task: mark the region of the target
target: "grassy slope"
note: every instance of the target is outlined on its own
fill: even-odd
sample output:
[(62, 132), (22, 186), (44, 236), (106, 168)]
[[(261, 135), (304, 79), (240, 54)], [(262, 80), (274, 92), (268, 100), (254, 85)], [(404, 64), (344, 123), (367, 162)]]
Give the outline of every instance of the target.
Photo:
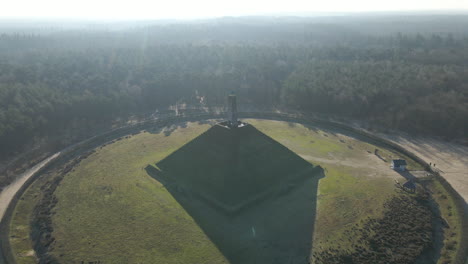
[[(108, 263), (222, 263), (226, 261), (221, 254), (171, 196), (160, 184), (147, 175), (143, 168), (149, 164), (153, 164), (207, 129), (208, 125), (190, 125), (188, 129), (177, 129), (168, 138), (162, 134), (140, 134), (104, 147), (88, 159), (83, 161), (74, 171), (67, 175), (55, 194), (60, 198), (53, 221), (55, 227), (54, 236), (57, 240), (52, 253), (65, 263), (77, 261), (104, 261)], [(394, 194), (393, 180), (387, 177), (362, 177), (368, 174), (367, 169), (323, 163), (313, 157), (356, 158), (365, 158), (369, 151), (373, 152), (376, 146), (317, 129), (311, 129), (300, 125), (274, 121), (247, 120), (261, 131), (301, 155), (306, 155), (313, 164), (326, 168), (326, 177), (320, 181), (317, 219), (315, 225), (314, 248), (341, 245), (346, 248), (348, 242), (342, 239), (341, 232), (369, 216), (377, 218), (381, 214), (383, 202)], [(395, 153), (379, 148), (380, 154), (383, 158), (395, 157)], [(28, 247), (27, 243), (13, 245), (20, 252), (26, 252)], [(12, 226), (17, 229), (16, 224), (25, 225), (26, 221), (19, 223), (19, 216)], [(25, 196), (26, 201), (32, 196)]]
[(439, 206), (439, 209), (443, 218), (448, 224), (444, 229), (444, 246), (441, 253), (441, 257), (438, 263), (449, 263), (454, 260), (458, 250), (459, 250), (459, 242), (461, 239), (461, 227), (462, 225), (460, 216), (454, 201), (445, 188), (441, 183), (434, 179), (429, 186), (429, 187), (434, 194), (433, 196), (435, 200)]
[[(370, 217), (379, 217), (382, 211), (382, 203), (395, 193), (392, 181), (387, 178), (378, 178), (360, 177), (367, 171), (341, 165), (335, 166), (311, 158), (310, 161), (327, 169), (326, 177), (319, 182), (318, 214), (314, 238), (314, 248), (340, 247), (346, 250), (351, 244), (352, 238), (347, 237), (342, 233), (353, 225), (361, 225), (361, 220)], [(409, 170), (423, 170), (422, 166), (406, 156), (362, 141), (345, 138), (341, 135), (332, 133), (315, 128), (309, 128), (296, 124), (289, 124), (282, 122), (268, 122), (253, 120), (248, 120), (260, 130), (277, 140), (297, 153), (322, 157), (331, 155), (341, 158), (352, 158), (366, 159), (365, 153), (369, 151), (373, 154), (375, 149), (379, 149), (379, 155), (385, 159), (389, 165), (392, 158), (401, 158), (407, 160)], [(439, 263), (445, 263), (445, 260), (453, 260), (459, 248), (458, 244), (461, 238), (461, 224), (459, 214), (452, 198), (442, 185), (435, 179), (429, 185), (434, 194), (434, 199), (439, 205), (441, 216), (448, 222), (448, 227), (444, 229), (444, 242)], [(342, 148), (343, 141), (352, 148)], [(404, 178), (394, 178), (401, 182)]]
[[(316, 226), (314, 234), (314, 248), (340, 247), (345, 248), (350, 245), (347, 237), (344, 241), (343, 232), (367, 217), (379, 217), (382, 212), (382, 204), (395, 193), (392, 179), (385, 177), (364, 177), (372, 168), (362, 168), (324, 163), (319, 160), (314, 160), (314, 157), (325, 157), (362, 159), (367, 159), (368, 150), (372, 152), (376, 147), (367, 143), (315, 128), (310, 128), (297, 124), (289, 124), (284, 122), (248, 120), (252, 124), (265, 133), (297, 153), (301, 155), (307, 155), (309, 161), (326, 169), (325, 178), (319, 182), (319, 191)], [(395, 153), (379, 148), (382, 156), (395, 156)]]
[(88, 159), (83, 161), (75, 170), (65, 177), (56, 193), (59, 200), (56, 209), (57, 214), (52, 217), (54, 228), (53, 236), (57, 239), (54, 249), (51, 253), (64, 263), (75, 263), (81, 261), (100, 261), (106, 263), (224, 263), (224, 258), (198, 227), (193, 220), (158, 182), (148, 176), (143, 168), (148, 164), (161, 159), (207, 129), (208, 125), (190, 125), (191, 129), (178, 129), (167, 138), (163, 133), (155, 134), (144, 133), (104, 147)]
[(14, 211), (10, 226), (10, 241), (12, 252), (18, 263), (22, 264), (37, 263), (37, 259), (34, 253), (32, 242), (30, 238), (31, 228), (30, 223), (32, 220), (33, 214), (33, 210), (37, 202), (40, 198), (42, 194), (40, 187), (46, 182), (46, 177), (40, 177), (27, 190), (19, 201)]

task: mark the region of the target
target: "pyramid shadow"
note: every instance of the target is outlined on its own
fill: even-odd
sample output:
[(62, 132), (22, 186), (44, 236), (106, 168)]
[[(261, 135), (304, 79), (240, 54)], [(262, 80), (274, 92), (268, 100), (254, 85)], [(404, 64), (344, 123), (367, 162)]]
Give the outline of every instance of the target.
[(248, 124), (245, 128), (233, 129), (214, 126), (155, 165), (147, 165), (146, 170), (149, 175), (162, 183), (175, 199), (181, 204), (228, 260), (232, 264), (309, 263), (315, 219), (317, 194), (319, 180), (324, 177), (324, 170), (319, 166), (314, 166), (285, 147)]

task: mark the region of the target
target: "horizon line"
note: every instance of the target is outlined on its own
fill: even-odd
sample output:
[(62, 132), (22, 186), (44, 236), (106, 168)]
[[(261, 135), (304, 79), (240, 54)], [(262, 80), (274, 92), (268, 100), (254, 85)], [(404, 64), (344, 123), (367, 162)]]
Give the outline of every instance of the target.
[(100, 17), (90, 16), (10, 16), (0, 16), (0, 21), (14, 20), (19, 21), (31, 20), (54, 21), (58, 20), (63, 21), (77, 22), (96, 21), (110, 22), (139, 21), (185, 21), (210, 20), (228, 18), (289, 18), (293, 17), (302, 18), (308, 18), (332, 16), (345, 16), (388, 15), (408, 14), (413, 15), (459, 15), (468, 14), (468, 9), (415, 9), (409, 10), (385, 10), (363, 11), (309, 11), (287, 12), (270, 12), (251, 14), (227, 15), (223, 15), (183, 17), (131, 17), (133, 16), (125, 17), (108, 17), (104, 16)]

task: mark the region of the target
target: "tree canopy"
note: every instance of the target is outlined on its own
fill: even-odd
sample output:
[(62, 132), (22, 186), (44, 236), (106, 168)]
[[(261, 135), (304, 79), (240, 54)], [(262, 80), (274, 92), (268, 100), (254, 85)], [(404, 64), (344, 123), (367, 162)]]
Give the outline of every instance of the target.
[(295, 18), (272, 19), (238, 18), (213, 20), (191, 23), (143, 25), (122, 29), (57, 29), (37, 28), (30, 30), (0, 28), (0, 92), (0, 155), (6, 155), (21, 149), (27, 144), (62, 133), (80, 133), (97, 124), (110, 124), (114, 119), (165, 108), (176, 103), (201, 104), (212, 106), (224, 105), (228, 92), (236, 91), (243, 105), (272, 108), (276, 107), (327, 114), (366, 121), (384, 127), (422, 134), (465, 139), (468, 132), (468, 18), (456, 16), (412, 17), (404, 25), (402, 17), (317, 19)]

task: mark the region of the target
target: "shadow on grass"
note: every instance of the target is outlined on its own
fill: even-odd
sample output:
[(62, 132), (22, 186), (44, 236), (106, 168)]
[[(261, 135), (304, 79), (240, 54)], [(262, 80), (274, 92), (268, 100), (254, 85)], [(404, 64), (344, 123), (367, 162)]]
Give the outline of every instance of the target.
[(161, 126), (161, 125), (146, 129), (146, 131), (152, 134), (158, 134), (162, 132), (167, 137), (171, 135), (174, 131), (180, 128), (186, 128), (188, 123), (188, 122), (184, 121), (186, 122), (181, 122), (174, 124), (168, 124), (168, 126)]
[(215, 126), (165, 159), (154, 166), (149, 165), (145, 168), (149, 175), (162, 183), (173, 196), (193, 218), (211, 240), (232, 264), (263, 264), (308, 263), (311, 252), (316, 210), (317, 193), (319, 180), (325, 176), (322, 167), (315, 167), (288, 149), (252, 127), (241, 130), (222, 129)]
[(416, 182), (418, 182), (418, 178), (412, 173), (411, 172), (411, 171), (406, 170), (402, 171), (398, 170), (395, 170), (398, 174), (404, 178), (409, 181)]
[(152, 166), (147, 166), (147, 173), (162, 183), (173, 196), (193, 218), (211, 240), (229, 261), (232, 264), (261, 264), (308, 263), (312, 247), (312, 240), (316, 211), (316, 204), (319, 179), (324, 177), (323, 170), (319, 173), (307, 178), (299, 186), (255, 203), (233, 214), (229, 213), (214, 206), (202, 199), (195, 193), (181, 187), (158, 174)]
[(374, 152), (375, 156), (376, 156), (381, 160), (384, 162), (387, 162), (387, 160), (381, 156), (378, 149), (375, 149)]

